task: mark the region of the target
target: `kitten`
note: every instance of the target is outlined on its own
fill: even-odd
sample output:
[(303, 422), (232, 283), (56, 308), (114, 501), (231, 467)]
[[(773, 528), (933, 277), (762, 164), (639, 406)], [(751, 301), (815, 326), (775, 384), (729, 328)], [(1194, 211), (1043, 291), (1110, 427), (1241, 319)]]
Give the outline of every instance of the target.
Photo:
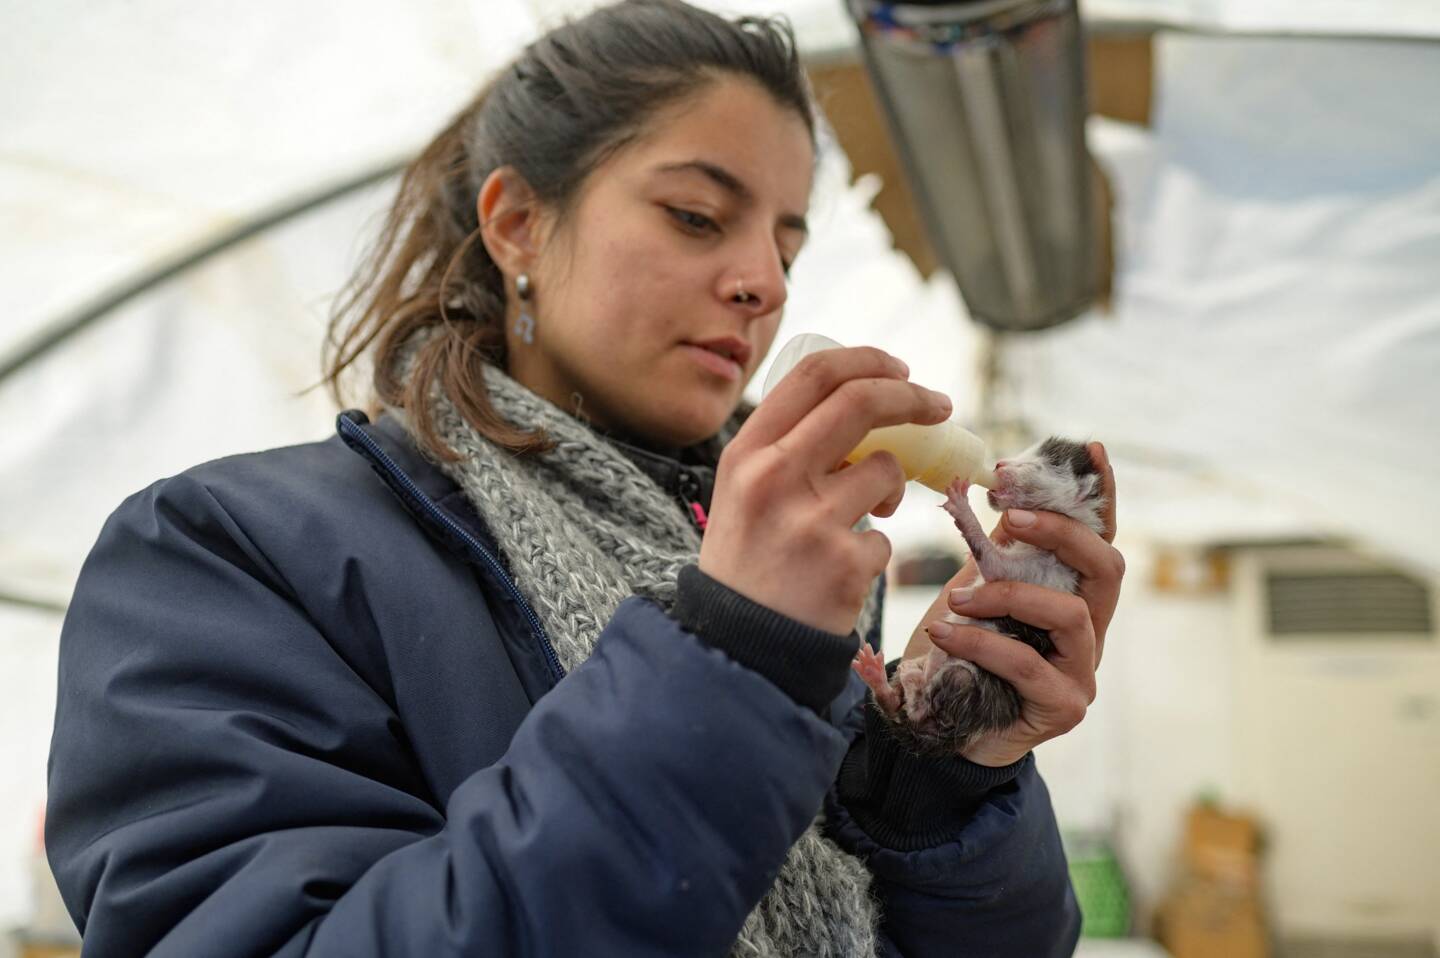
[[(1008, 727), (1019, 718), (1021, 697), (1009, 683), (974, 664), (934, 647), (922, 657), (901, 661), (889, 679), (882, 658), (863, 643), (853, 666), (873, 692), (877, 708), (916, 752), (953, 757), (979, 734)], [(986, 497), (997, 512), (1012, 508), (1058, 512), (1077, 520), (1098, 533), (1104, 531), (1102, 481), (1085, 445), (1053, 436), (1010, 459), (1002, 460), (996, 466), (997, 485)], [(989, 539), (967, 501), (968, 482), (955, 481), (947, 490), (947, 501), (940, 505), (952, 516), (975, 559), (979, 574), (974, 584), (1012, 579), (1071, 593), (1076, 593), (1079, 575), (1047, 551), (1020, 541), (999, 547)], [(984, 627), (1017, 638), (1044, 655), (1054, 649), (1047, 631), (1007, 618), (972, 619), (947, 611), (942, 621)]]

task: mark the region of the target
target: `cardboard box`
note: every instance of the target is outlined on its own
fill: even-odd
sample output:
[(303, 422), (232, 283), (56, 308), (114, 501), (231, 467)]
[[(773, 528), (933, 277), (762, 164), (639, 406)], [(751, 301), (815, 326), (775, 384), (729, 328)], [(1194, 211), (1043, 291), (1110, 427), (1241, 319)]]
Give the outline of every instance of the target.
[(1271, 952), (1266, 924), (1258, 899), (1247, 893), (1216, 882), (1193, 880), (1173, 890), (1161, 904), (1157, 917), (1157, 937), (1174, 958), (1268, 958)]
[(1200, 804), (1192, 808), (1187, 817), (1184, 837), (1182, 858), (1185, 871), (1190, 876), (1245, 890), (1251, 893), (1258, 891), (1260, 875), (1261, 831), (1256, 819), (1242, 813), (1226, 812), (1212, 805)]
[(1260, 861), (1263, 848), (1263, 833), (1255, 817), (1202, 802), (1192, 807), (1186, 815), (1182, 836), (1179, 875), (1157, 910), (1155, 925), (1156, 936), (1175, 958), (1267, 958), (1271, 953), (1268, 926), (1260, 894)]

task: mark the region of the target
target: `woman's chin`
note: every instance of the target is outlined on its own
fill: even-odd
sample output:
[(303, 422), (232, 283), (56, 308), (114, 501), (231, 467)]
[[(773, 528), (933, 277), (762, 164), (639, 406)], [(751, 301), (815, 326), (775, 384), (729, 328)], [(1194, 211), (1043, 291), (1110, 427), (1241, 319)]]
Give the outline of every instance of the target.
[(678, 439), (675, 444), (681, 448), (701, 442), (715, 436), (722, 428), (733, 412), (733, 408), (727, 407), (721, 412), (692, 421), (692, 428), (688, 429), (685, 434)]
[(643, 432), (656, 445), (673, 448), (685, 448), (710, 438), (718, 432), (733, 412), (733, 407), (725, 403), (710, 401), (693, 400), (687, 408), (679, 408), (677, 404), (656, 411)]

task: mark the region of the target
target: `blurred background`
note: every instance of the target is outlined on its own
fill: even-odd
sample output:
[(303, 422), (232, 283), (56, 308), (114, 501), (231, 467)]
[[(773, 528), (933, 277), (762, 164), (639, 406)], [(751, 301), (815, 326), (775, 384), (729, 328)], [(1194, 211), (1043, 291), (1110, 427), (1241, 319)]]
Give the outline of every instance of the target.
[[(916, 381), (952, 394), (956, 416), (1003, 456), (1049, 434), (1104, 441), (1118, 477), (1119, 539), (1130, 570), (1099, 674), (1099, 696), (1082, 726), (1036, 751), (1058, 812), (1086, 922), (1080, 954), (1152, 956), (1432, 956), (1440, 954), (1440, 347), (1440, 11), (1431, 0), (1319, 3), (1284, 0), (1090, 0), (1074, 3), (1008, 0), (899, 7), (859, 0), (772, 0), (706, 5), (725, 13), (785, 13), (794, 25), (827, 121), (806, 253), (798, 259), (778, 344), (803, 331), (882, 348), (906, 360)], [(595, 5), (567, 0), (419, 0), (403, 5), (56, 0), (0, 8), (0, 303), (0, 757), (0, 955), (69, 955), (77, 939), (50, 881), (39, 842), (60, 626), (77, 571), (110, 510), (148, 483), (214, 457), (328, 436), (337, 406), (315, 385), (327, 310), (393, 197), (398, 169), (505, 60), (544, 27)], [(935, 493), (913, 482), (898, 513), (875, 523), (894, 543), (884, 634), (893, 659), (965, 552)], [(746, 394), (758, 401), (765, 365)]]

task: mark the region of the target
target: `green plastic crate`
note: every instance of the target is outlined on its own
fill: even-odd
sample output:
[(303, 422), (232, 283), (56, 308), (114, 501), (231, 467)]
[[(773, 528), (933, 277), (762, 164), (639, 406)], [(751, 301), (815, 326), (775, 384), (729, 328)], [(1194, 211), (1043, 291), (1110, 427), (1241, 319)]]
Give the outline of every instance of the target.
[(1069, 863), (1069, 872), (1082, 915), (1082, 937), (1097, 938), (1115, 938), (1128, 936), (1131, 924), (1131, 906), (1128, 886), (1119, 862), (1109, 844), (1098, 838), (1072, 835), (1066, 837), (1066, 852)]

